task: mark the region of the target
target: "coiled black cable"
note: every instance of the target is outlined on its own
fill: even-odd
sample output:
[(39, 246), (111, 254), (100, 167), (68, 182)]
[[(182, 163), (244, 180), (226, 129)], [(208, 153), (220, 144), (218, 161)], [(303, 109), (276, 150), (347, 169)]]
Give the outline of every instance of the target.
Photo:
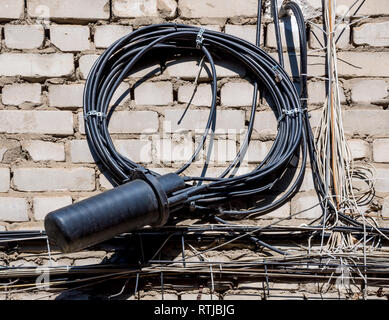
[[(177, 193), (185, 192), (189, 198), (185, 204), (193, 209), (203, 209), (230, 214), (247, 214), (267, 212), (283, 204), (296, 192), (304, 176), (307, 154), (307, 140), (306, 129), (309, 125), (305, 107), (302, 107), (300, 99), (302, 95), (306, 96), (306, 89), (300, 95), (284, 68), (268, 54), (257, 46), (239, 38), (226, 34), (209, 30), (204, 30), (202, 43), (198, 42), (199, 28), (185, 25), (167, 23), (144, 27), (118, 40), (105, 51), (92, 67), (85, 86), (84, 97), (85, 130), (90, 147), (114, 181), (120, 184), (132, 179), (135, 172), (140, 170), (158, 176), (158, 174), (146, 169), (117, 152), (114, 146), (108, 130), (110, 106), (113, 95), (122, 81), (131, 74), (137, 64), (147, 55), (162, 56), (169, 52), (180, 54), (184, 52), (200, 53), (204, 55), (210, 67), (212, 98), (208, 120), (202, 137), (193, 155), (176, 173), (180, 174), (191, 165), (203, 147), (206, 140), (217, 125), (216, 121), (217, 77), (214, 56), (228, 57), (232, 63), (242, 65), (248, 72), (254, 85), (254, 95), (245, 139), (235, 158), (225, 171), (218, 177), (206, 177), (206, 167), (200, 177), (185, 177), (187, 188)], [(278, 120), (278, 131), (274, 142), (267, 156), (252, 172), (241, 175), (235, 175), (249, 146), (255, 119), (259, 88), (268, 94), (275, 116)], [(290, 168), (292, 160), (300, 159), (301, 153), (301, 166), (297, 177), (277, 200), (246, 210), (226, 210), (223, 205), (232, 199), (251, 195), (267, 197), (269, 194), (285, 188), (281, 186), (283, 177)], [(306, 39), (301, 40), (306, 47)]]

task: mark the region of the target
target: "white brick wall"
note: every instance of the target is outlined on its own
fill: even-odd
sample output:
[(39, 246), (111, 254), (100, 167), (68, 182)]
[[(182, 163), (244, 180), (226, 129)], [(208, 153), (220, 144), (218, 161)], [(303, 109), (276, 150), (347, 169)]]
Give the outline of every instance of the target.
[(5, 43), (6, 47), (13, 49), (31, 49), (38, 48), (42, 46), (44, 42), (44, 28), (40, 25), (37, 24), (33, 25), (16, 25), (8, 24), (4, 26)]
[(378, 139), (373, 142), (373, 157), (375, 162), (384, 162), (389, 163), (389, 139)]
[(72, 204), (72, 198), (69, 196), (63, 196), (61, 197), (34, 197), (33, 202), (33, 206), (34, 218), (37, 220), (44, 220), (45, 216), (49, 213), (60, 208), (67, 206), (71, 204)]
[(95, 32), (94, 37), (94, 41), (97, 48), (106, 48), (112, 44), (112, 43), (121, 38), (125, 36), (133, 31), (133, 29), (131, 26), (119, 25), (103, 25), (101, 26), (97, 26)]
[(207, 0), (199, 2), (188, 0), (179, 0), (179, 8), (181, 12), (181, 16), (188, 18), (199, 18), (203, 17), (216, 18), (228, 18), (242, 16), (254, 17), (257, 13), (257, 0), (247, 0), (243, 2), (239, 2), (234, 0)]
[(165, 105), (169, 104), (173, 102), (173, 90), (171, 82), (146, 82), (135, 88), (135, 103), (138, 105)]
[[(144, 25), (159, 22), (182, 22), (234, 35), (254, 43), (256, 35), (255, 19), (258, 0), (176, 0), (1, 0), (0, 5), (0, 209), (0, 230), (41, 228), (44, 217), (48, 212), (113, 187), (97, 169), (86, 141), (82, 111), (82, 99), (85, 80), (91, 67), (103, 50), (115, 41)], [(162, 174), (173, 171), (191, 155), (208, 118), (211, 99), (211, 88), (206, 70), (202, 70), (196, 95), (181, 125), (176, 124), (194, 90), (193, 79), (197, 76), (199, 57), (188, 59), (183, 63), (171, 64), (161, 75), (158, 58), (154, 56), (156, 64), (135, 72), (121, 84), (111, 102), (111, 106), (125, 91), (127, 95), (114, 112), (109, 127), (115, 147), (121, 154)], [(372, 161), (377, 170), (377, 186), (378, 202), (383, 204), (381, 216), (389, 218), (389, 151), (389, 114), (387, 108), (389, 74), (388, 5), (383, 0), (370, 0), (365, 2), (358, 16), (369, 15), (369, 19), (347, 28), (338, 43), (341, 96), (346, 134), (354, 161)], [(216, 59), (218, 83), (216, 138), (208, 175), (215, 176), (222, 172), (227, 161), (233, 160), (239, 145), (229, 133), (244, 130), (252, 100), (251, 78), (242, 68)], [(257, 112), (252, 141), (239, 174), (249, 172), (268, 154), (277, 131), (277, 122), (273, 112), (261, 105)], [(284, 218), (318, 203), (309, 168), (298, 195), (284, 206), (261, 217), (260, 220)], [(309, 77), (309, 104), (312, 127), (316, 126), (320, 116), (319, 108), (325, 102), (325, 86), (323, 80)], [(310, 55), (308, 72), (310, 76), (325, 76), (324, 57), (315, 38), (310, 34), (309, 39)], [(276, 59), (274, 28), (266, 13), (260, 42)], [(305, 16), (321, 18), (319, 10), (321, 0), (298, 0), (304, 7)], [(317, 218), (321, 213), (318, 206), (298, 216), (297, 220)], [(130, 92), (136, 81), (154, 69), (157, 75)], [(186, 174), (197, 175), (201, 172), (200, 164), (206, 155), (203, 151), (200, 158)], [(337, 0), (340, 15), (355, 0)], [(185, 134), (186, 140), (174, 132), (181, 129), (197, 130), (197, 135)], [(227, 297), (245, 298), (250, 296), (232, 291)], [(322, 40), (323, 34), (317, 30), (316, 34)], [(387, 221), (379, 220), (380, 225), (387, 225)], [(295, 31), (294, 43), (299, 47)], [(287, 53), (283, 52), (289, 69)], [(77, 265), (90, 262), (86, 259)], [(19, 263), (33, 263), (23, 260)]]
[(42, 16), (56, 20), (66, 20), (81, 21), (79, 20), (93, 21), (101, 19), (108, 19), (110, 15), (109, 0), (85, 0), (81, 1), (77, 0), (27, 0), (27, 13), (32, 17), (42, 17)]
[[(381, 15), (389, 15), (389, 9), (386, 2), (385, 1), (379, 0), (369, 0), (362, 6), (358, 13), (359, 16), (368, 15), (372, 16)], [(342, 15), (344, 15), (355, 1), (351, 0), (338, 0), (337, 3), (337, 14)]]
[(221, 92), (221, 104), (225, 106), (252, 106), (254, 88), (252, 84), (247, 82), (229, 82), (222, 87)]
[(31, 157), (33, 161), (65, 161), (65, 151), (63, 143), (56, 143), (37, 140), (33, 140), (29, 141), (22, 141), (22, 147), (28, 152)]
[(340, 52), (338, 55), (339, 60), (338, 67), (339, 75), (346, 77), (368, 76), (375, 77), (389, 77), (389, 52)]
[(8, 191), (10, 187), (10, 172), (9, 168), (0, 168), (0, 191), (1, 193), (5, 192), (9, 192)]
[(369, 143), (363, 140), (357, 139), (352, 139), (354, 140), (349, 140), (348, 142), (353, 159), (356, 160), (367, 158), (369, 158), (371, 154), (370, 146)]
[(369, 104), (372, 102), (377, 101), (384, 98), (388, 96), (388, 91), (389, 87), (387, 82), (385, 80), (363, 79), (356, 79), (351, 81), (351, 98), (354, 103), (363, 104)]
[(2, 100), (3, 104), (8, 105), (19, 105), (27, 102), (35, 104), (39, 104), (41, 101), (41, 85), (36, 83), (37, 84), (29, 84), (19, 84), (7, 85), (3, 87), (2, 94)]
[(55, 107), (73, 107), (77, 108), (83, 106), (83, 98), (84, 84), (73, 84), (69, 85), (53, 85), (49, 87), (49, 105)]
[(87, 54), (89, 55), (84, 55), (80, 57), (79, 62), (79, 66), (80, 74), (82, 79), (86, 79), (90, 70), (92, 67), (94, 63), (98, 58), (100, 56), (93, 54)]
[[(197, 86), (196, 92), (192, 99), (191, 104), (197, 106), (210, 106), (212, 101), (212, 90), (210, 85), (205, 84), (201, 84)], [(179, 87), (178, 92), (178, 102), (183, 103), (189, 103), (192, 97), (193, 93), (195, 89), (195, 85), (189, 84), (191, 85), (184, 85)]]
[(114, 15), (118, 17), (130, 18), (143, 17), (154, 17), (158, 16), (157, 4), (157, 0), (140, 1), (124, 0), (113, 0), (112, 9)]
[(12, 19), (19, 19), (23, 17), (24, 15), (24, 0), (2, 0), (0, 3), (0, 19), (7, 19), (5, 20)]
[[(109, 124), (109, 129), (110, 133), (153, 133), (157, 131), (159, 127), (158, 116), (156, 112), (146, 111), (118, 111), (113, 114)], [(79, 116), (80, 132), (85, 133), (83, 116), (81, 113)]]
[(0, 221), (11, 222), (21, 222), (29, 220), (28, 213), (27, 200), (24, 198), (9, 197), (5, 197), (1, 196), (0, 199)]
[(5, 133), (32, 133), (43, 134), (66, 135), (73, 134), (73, 116), (71, 112), (65, 111), (26, 111), (0, 110), (0, 132)]
[(354, 43), (358, 45), (362, 45), (367, 44), (367, 45), (380, 47), (381, 46), (389, 46), (389, 22), (385, 21), (386, 22), (372, 23), (367, 23), (353, 29), (354, 31), (353, 35)]
[(52, 25), (50, 28), (50, 37), (51, 43), (64, 52), (69, 52), (82, 51), (90, 49), (90, 32), (89, 27), (85, 26), (61, 25)]
[(300, 213), (294, 217), (300, 219), (314, 219), (318, 218), (322, 215), (322, 211), (319, 204), (319, 200), (317, 196), (313, 193), (305, 193), (298, 195), (292, 199), (291, 204), (291, 214)]
[[(205, 110), (188, 110), (185, 116), (180, 125), (177, 124), (184, 110), (180, 110), (176, 109), (172, 110), (167, 109), (165, 112), (165, 128), (164, 128), (166, 132), (173, 132), (181, 130), (197, 130), (200, 132), (204, 129), (209, 115), (209, 111)], [(217, 112), (216, 121), (219, 130), (239, 130), (244, 128), (245, 112), (238, 110), (222, 110)]]
[(90, 163), (94, 162), (94, 160), (89, 148), (88, 144), (86, 140), (74, 140), (70, 142), (70, 158), (73, 163)]
[(71, 169), (61, 168), (18, 168), (14, 169), (14, 173), (13, 182), (16, 190), (23, 191), (92, 191), (95, 187), (95, 173), (94, 169), (88, 168), (83, 168), (78, 168)]
[(42, 54), (10, 53), (2, 53), (0, 56), (0, 76), (22, 76), (35, 78), (44, 77), (59, 77), (71, 75), (74, 71), (73, 55), (69, 54), (61, 54), (57, 53), (53, 54)]
[[(235, 25), (227, 24), (225, 27), (225, 33), (230, 34), (232, 35), (243, 39), (254, 44), (256, 43), (256, 25)], [(264, 32), (262, 28), (261, 41), (261, 45), (263, 45), (264, 38), (263, 35)]]

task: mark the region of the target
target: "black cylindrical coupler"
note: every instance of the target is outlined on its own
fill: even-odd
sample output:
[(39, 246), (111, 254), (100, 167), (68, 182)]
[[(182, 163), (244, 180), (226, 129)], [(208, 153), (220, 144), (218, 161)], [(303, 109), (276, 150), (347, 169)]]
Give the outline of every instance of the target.
[(65, 253), (78, 251), (112, 238), (119, 234), (136, 230), (148, 225), (156, 227), (164, 225), (167, 221), (169, 213), (168, 195), (178, 190), (185, 188), (184, 180), (176, 174), (168, 174), (157, 178), (151, 175), (147, 175), (124, 184), (118, 187), (79, 202), (54, 211), (48, 214), (45, 219), (45, 230), (50, 242), (58, 247), (61, 251)]

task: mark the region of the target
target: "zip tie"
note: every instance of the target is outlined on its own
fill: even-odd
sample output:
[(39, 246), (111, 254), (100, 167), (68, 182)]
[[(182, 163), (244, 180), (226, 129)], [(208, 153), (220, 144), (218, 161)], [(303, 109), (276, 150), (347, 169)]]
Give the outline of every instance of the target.
[(101, 118), (106, 118), (106, 116), (103, 112), (99, 112), (95, 110), (90, 110), (92, 111), (88, 111), (84, 117), (86, 121), (88, 118), (89, 117), (96, 116), (98, 118), (103, 119)]
[(281, 82), (283, 79), (281, 72), (279, 71), (279, 67), (276, 65), (275, 64), (272, 68), (272, 70), (273, 70), (275, 74), (275, 78), (276, 82)]
[(200, 29), (197, 35), (196, 40), (196, 48), (199, 49), (201, 48), (199, 47), (201, 47), (204, 40), (203, 33), (204, 35), (205, 30), (204, 28), (200, 28)]
[(301, 109), (303, 108), (293, 108), (295, 109), (288, 110), (284, 109), (282, 110), (282, 114), (278, 119), (277, 121), (279, 122), (283, 120), (285, 117), (286, 116), (294, 116), (295, 114), (302, 113), (307, 110), (307, 108)]

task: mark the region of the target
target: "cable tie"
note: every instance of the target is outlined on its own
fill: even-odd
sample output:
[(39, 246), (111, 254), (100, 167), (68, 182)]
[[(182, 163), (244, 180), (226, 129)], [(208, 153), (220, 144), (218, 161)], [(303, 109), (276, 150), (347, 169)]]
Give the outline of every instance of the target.
[(196, 48), (199, 49), (200, 49), (201, 46), (204, 40), (203, 33), (204, 35), (205, 29), (206, 28), (200, 28), (200, 29), (197, 35), (196, 40)]
[(275, 74), (274, 74), (276, 82), (281, 82), (283, 79), (283, 77), (280, 71), (279, 72), (279, 68), (278, 65), (274, 65), (272, 68), (272, 70), (273, 70)]
[(103, 112), (99, 112), (95, 110), (92, 110), (87, 112), (84, 118), (85, 118), (86, 121), (88, 118), (89, 117), (96, 116), (98, 118), (103, 119), (101, 118), (106, 118), (106, 116)]
[(283, 120), (286, 116), (294, 116), (295, 114), (302, 113), (307, 110), (307, 108), (301, 109), (303, 108), (296, 108), (289, 110), (283, 109), (282, 112), (281, 116), (277, 119), (278, 123)]

